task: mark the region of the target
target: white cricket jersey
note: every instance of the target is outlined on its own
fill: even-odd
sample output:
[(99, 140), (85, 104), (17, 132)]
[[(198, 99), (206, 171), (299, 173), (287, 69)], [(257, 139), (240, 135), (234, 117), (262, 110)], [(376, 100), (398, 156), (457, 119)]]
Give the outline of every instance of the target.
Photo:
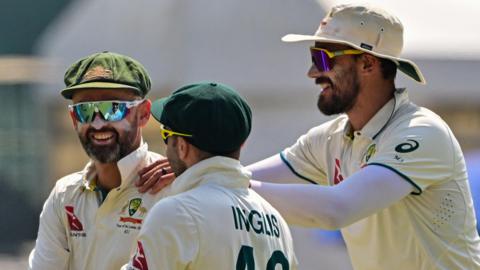
[(192, 270), (219, 269), (235, 269), (240, 270), (259, 269), (277, 270), (297, 269), (297, 263), (294, 253), (291, 235), (286, 222), (274, 208), (254, 191), (248, 188), (251, 174), (235, 159), (217, 156), (202, 161), (189, 168), (172, 183), (172, 197), (168, 197), (157, 203), (149, 214), (138, 237), (137, 249), (130, 263), (123, 269), (151, 269), (173, 270), (188, 269)]
[(121, 186), (111, 190), (102, 203), (102, 194), (95, 186), (96, 173), (92, 162), (87, 165), (83, 171), (66, 176), (58, 181), (45, 203), (40, 218), (40, 224), (35, 247), (30, 254), (29, 263), (29, 269), (40, 270), (60, 269), (83, 270), (88, 269), (117, 270), (129, 260), (131, 251), (135, 243), (135, 239), (141, 228), (144, 218), (155, 202), (161, 198), (166, 191), (154, 195), (139, 193), (133, 182), (138, 178), (137, 171), (160, 158), (158, 154), (148, 151), (148, 147), (145, 142), (141, 147), (122, 159), (117, 163), (122, 179)]
[(480, 269), (480, 241), (476, 228), (476, 222), (463, 154), (457, 141), (452, 132), (444, 121), (431, 111), (417, 106), (409, 101), (406, 91), (399, 89), (391, 100), (366, 124), (362, 130), (353, 132), (346, 116), (344, 115), (312, 129), (306, 134), (300, 137), (295, 144), (281, 153), (281, 158), (296, 175), (310, 182), (325, 185), (334, 185), (342, 181), (365, 166), (381, 166), (392, 170), (412, 185), (414, 190), (410, 195), (379, 212), (342, 229), (343, 234), (354, 268), (363, 270), (406, 269), (424, 270), (429, 269)]

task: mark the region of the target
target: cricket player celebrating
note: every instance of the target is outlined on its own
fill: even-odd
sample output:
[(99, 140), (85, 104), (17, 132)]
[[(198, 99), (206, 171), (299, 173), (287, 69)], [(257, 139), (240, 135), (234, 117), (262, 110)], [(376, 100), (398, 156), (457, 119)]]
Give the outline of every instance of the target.
[(282, 39), (287, 42), (312, 41), (310, 51), (313, 64), (307, 75), (322, 89), (317, 103), (320, 111), (327, 115), (342, 114), (335, 119), (313, 128), (293, 145), (277, 155), (249, 166), (255, 179), (278, 183), (290, 183), (301, 181), (315, 185), (253, 183), (252, 187), (282, 213), (289, 223), (327, 229), (341, 229), (354, 269), (358, 270), (413, 269), (419, 270), (448, 269), (480, 269), (480, 241), (476, 228), (476, 222), (463, 154), (451, 130), (441, 118), (429, 110), (415, 105), (408, 98), (406, 90), (395, 88), (394, 80), (398, 69), (419, 83), (426, 83), (419, 69), (412, 61), (400, 57), (403, 44), (403, 26), (396, 17), (379, 8), (363, 5), (341, 5), (333, 7), (321, 23), (315, 35), (287, 35)]
[(161, 135), (167, 146), (166, 155), (177, 178), (171, 186), (170, 197), (164, 198), (155, 205), (147, 217), (138, 237), (137, 249), (131, 261), (124, 269), (202, 270), (209, 269), (235, 269), (239, 270), (264, 269), (296, 269), (296, 262), (289, 228), (278, 212), (267, 202), (255, 192), (248, 188), (251, 174), (239, 163), (240, 149), (251, 131), (251, 111), (245, 100), (229, 87), (215, 82), (205, 82), (185, 86), (175, 91), (169, 97), (153, 102), (152, 115), (162, 124)]
[[(139, 169), (162, 157), (155, 153), (149, 152), (147, 144), (143, 143), (141, 128), (145, 126), (150, 116), (150, 101), (144, 98), (150, 89), (151, 83), (145, 68), (135, 60), (126, 56), (108, 52), (104, 52), (91, 55), (76, 62), (68, 69), (65, 75), (66, 88), (61, 92), (64, 97), (74, 102), (69, 107), (75, 129), (86, 152), (91, 159), (83, 171), (68, 175), (58, 181), (45, 203), (40, 218), (40, 224), (35, 247), (29, 257), (29, 269), (47, 270), (56, 269), (118, 269), (127, 262), (144, 218), (155, 202), (162, 197), (165, 190), (155, 195), (141, 193), (134, 184), (138, 176)], [(174, 176), (163, 168), (164, 177)]]

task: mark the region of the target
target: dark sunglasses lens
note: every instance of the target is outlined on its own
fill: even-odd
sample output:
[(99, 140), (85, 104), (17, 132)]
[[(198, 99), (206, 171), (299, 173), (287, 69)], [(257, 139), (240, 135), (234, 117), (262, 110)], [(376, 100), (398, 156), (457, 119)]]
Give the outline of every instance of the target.
[(312, 61), (316, 68), (321, 72), (329, 71), (331, 68), (331, 60), (325, 52), (319, 50), (311, 49), (311, 51)]
[(101, 102), (98, 104), (98, 108), (104, 119), (104, 120), (109, 121), (119, 121), (125, 118), (128, 109), (125, 103), (111, 102)]
[(91, 122), (93, 117), (92, 117), (94, 113), (94, 107), (89, 104), (79, 104), (74, 106), (74, 113), (77, 119), (80, 123), (84, 123)]

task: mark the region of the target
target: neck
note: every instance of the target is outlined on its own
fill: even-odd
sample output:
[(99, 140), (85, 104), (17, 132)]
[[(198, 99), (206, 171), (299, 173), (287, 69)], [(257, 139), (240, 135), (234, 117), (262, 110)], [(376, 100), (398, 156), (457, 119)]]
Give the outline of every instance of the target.
[(389, 82), (379, 83), (375, 85), (366, 85), (360, 88), (360, 92), (353, 108), (346, 113), (348, 115), (349, 121), (354, 131), (361, 130), (388, 101), (393, 97), (395, 88), (393, 82), (387, 81)]
[(97, 185), (104, 189), (108, 190), (108, 191), (112, 189), (120, 186), (121, 182), (121, 177), (120, 172), (118, 168), (117, 163), (102, 163), (94, 161), (96, 162), (94, 163), (97, 175)]

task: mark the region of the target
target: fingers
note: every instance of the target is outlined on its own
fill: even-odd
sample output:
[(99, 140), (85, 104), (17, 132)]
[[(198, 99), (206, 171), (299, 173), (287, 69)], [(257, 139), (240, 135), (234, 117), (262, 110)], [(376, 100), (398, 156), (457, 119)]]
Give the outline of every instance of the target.
[[(173, 174), (170, 167), (164, 167), (159, 169), (158, 169), (150, 174), (150, 177), (145, 180), (139, 187), (138, 185), (138, 190), (140, 193), (144, 193), (152, 189), (152, 187), (158, 183), (158, 182), (162, 182), (166, 177), (164, 176), (167, 176), (171, 174)], [(153, 194), (157, 193), (162, 188), (158, 189), (159, 188), (157, 185), (157, 191), (152, 193)], [(169, 179), (171, 178), (166, 178)]]
[(149, 192), (151, 194), (155, 194), (157, 193), (165, 187), (172, 183), (175, 179), (175, 175), (172, 171), (172, 173), (168, 173), (162, 176), (152, 187)]
[(144, 183), (152, 177), (152, 175), (159, 171), (164, 167), (168, 167), (169, 165), (168, 160), (165, 158), (161, 159), (160, 159), (149, 165), (140, 170), (139, 171), (138, 173), (140, 177), (135, 181), (135, 185), (138, 187), (142, 186)]

